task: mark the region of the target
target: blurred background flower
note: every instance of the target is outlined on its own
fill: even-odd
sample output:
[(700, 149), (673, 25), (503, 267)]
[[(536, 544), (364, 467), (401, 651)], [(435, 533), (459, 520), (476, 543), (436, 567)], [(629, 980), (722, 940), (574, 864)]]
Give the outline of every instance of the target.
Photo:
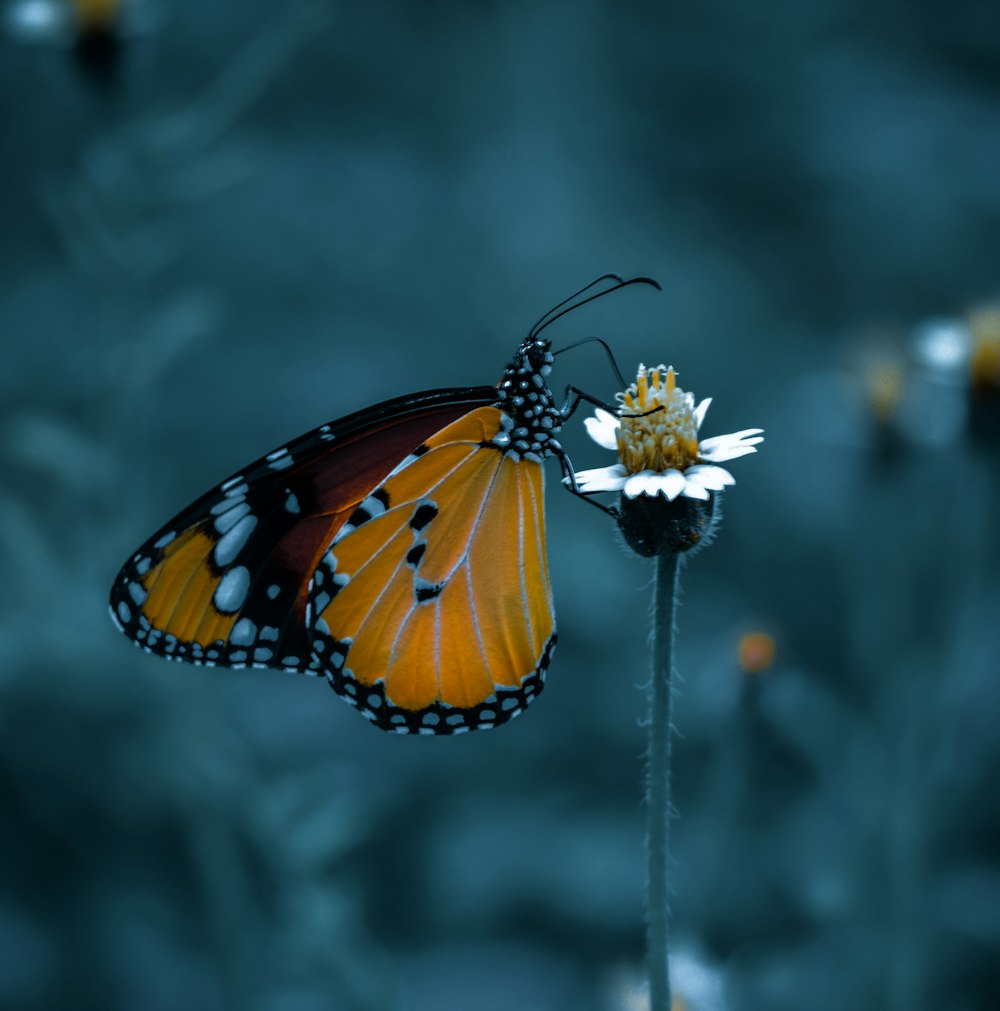
[[(603, 300), (551, 328), (557, 344), (600, 333), (623, 361), (684, 359), (684, 382), (714, 394), (713, 432), (761, 424), (769, 449), (739, 475), (740, 504), (685, 581), (675, 757), (675, 932), (722, 990), (678, 988), (687, 1009), (838, 1009), (991, 1008), (1000, 987), (1000, 811), (991, 802), (999, 769), (1000, 489), (992, 358), (1000, 233), (1000, 7), (966, 0), (939, 6), (824, 0), (773, 8), (713, 2), (623, 9), (601, 0), (526, 5), (270, 3), (123, 5), (114, 73), (95, 78), (66, 43), (17, 31), (26, 3), (8, 3), (0, 43), (0, 222), (0, 572), (0, 1006), (21, 1009), (468, 1009), (605, 1010), (642, 954), (641, 692), (629, 672), (644, 669), (646, 574), (620, 552), (604, 519), (549, 482), (549, 546), (561, 641), (542, 703), (503, 730), (451, 740), (395, 740), (371, 731), (321, 683), (272, 672), (201, 670), (149, 659), (123, 643), (106, 616), (106, 593), (122, 559), (147, 533), (219, 478), (298, 433), (385, 395), (496, 380), (515, 345), (542, 311), (606, 269), (657, 276), (666, 292)], [(601, 354), (585, 348), (559, 358), (553, 386), (570, 382), (608, 400), (618, 386)], [(764, 677), (746, 677), (739, 636), (759, 627), (780, 644)], [(578, 423), (562, 439), (579, 469), (606, 463)], [(944, 328), (943, 353), (924, 354), (921, 334)], [(888, 465), (880, 431), (890, 424), (896, 444)], [(865, 363), (883, 353), (892, 367), (872, 375)]]

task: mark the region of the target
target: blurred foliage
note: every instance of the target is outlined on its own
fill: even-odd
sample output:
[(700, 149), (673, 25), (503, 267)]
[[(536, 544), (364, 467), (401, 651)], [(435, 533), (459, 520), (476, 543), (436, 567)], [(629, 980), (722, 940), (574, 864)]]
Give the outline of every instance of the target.
[[(276, 673), (208, 670), (165, 664), (130, 649), (106, 619), (105, 596), (120, 562), (148, 533), (222, 475), (315, 424), (409, 390), (493, 381), (526, 328), (545, 309), (605, 269), (657, 275), (666, 291), (618, 294), (560, 322), (556, 341), (601, 333), (624, 363), (668, 361), (697, 396), (714, 395), (705, 434), (765, 426), (762, 454), (739, 463), (719, 540), (684, 571), (676, 725), (675, 979), (687, 1009), (988, 1009), (1000, 991), (999, 741), (1000, 463), (995, 328), (1000, 230), (1000, 7), (971, 0), (946, 5), (822, 0), (795, 5), (557, 3), (215, 5), (122, 0), (111, 46), (83, 61), (65, 4), (8, 0), (0, 42), (0, 340), (0, 568), (0, 1006), (15, 1009), (248, 1009), (608, 1011), (643, 1007), (641, 791), (648, 565), (623, 554), (602, 517), (550, 487), (548, 510), (560, 643), (544, 697), (527, 715), (495, 733), (432, 741), (378, 736), (319, 683)], [(560, 359), (556, 379), (610, 398), (615, 386), (599, 353), (584, 349)], [(574, 422), (563, 440), (581, 467), (603, 462)]]

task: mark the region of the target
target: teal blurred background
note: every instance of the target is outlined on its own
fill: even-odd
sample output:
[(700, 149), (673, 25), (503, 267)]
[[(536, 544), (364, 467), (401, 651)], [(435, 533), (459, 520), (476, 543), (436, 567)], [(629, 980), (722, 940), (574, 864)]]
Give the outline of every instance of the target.
[[(1000, 380), (969, 408), (967, 314), (1000, 296), (1000, 8), (989, 2), (634, 3), (209, 3), (135, 1), (122, 9), (117, 49), (80, 59), (61, 8), (8, 3), (0, 43), (0, 848), (0, 1006), (14, 1009), (335, 1011), (637, 1011), (642, 1008), (643, 754), (650, 564), (625, 553), (611, 524), (549, 482), (549, 544), (560, 640), (545, 694), (527, 714), (499, 731), (438, 740), (381, 736), (312, 678), (170, 665), (136, 651), (111, 627), (105, 598), (121, 562), (159, 525), (217, 480), (306, 429), (379, 400), (421, 389), (494, 382), (532, 321), (604, 270), (655, 275), (665, 292), (633, 288), (570, 315), (548, 331), (558, 345), (599, 333), (630, 372), (638, 362), (674, 364), (684, 388), (715, 398), (703, 434), (765, 427), (760, 455), (737, 461), (718, 540), (683, 572), (675, 751), (675, 983), (688, 1011), (990, 1009), (1000, 1006), (1000, 734), (1000, 449), (996, 440)], [(598, 347), (561, 356), (553, 378), (610, 399), (617, 385)], [(578, 468), (611, 463), (574, 419), (563, 438)], [(740, 637), (759, 630), (775, 641), (775, 662), (752, 674)]]

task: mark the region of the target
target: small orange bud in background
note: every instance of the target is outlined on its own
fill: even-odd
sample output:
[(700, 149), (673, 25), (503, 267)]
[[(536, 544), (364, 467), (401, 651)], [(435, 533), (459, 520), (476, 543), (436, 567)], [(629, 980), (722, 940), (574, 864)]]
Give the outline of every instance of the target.
[(740, 665), (747, 674), (756, 674), (764, 671), (771, 667), (774, 661), (776, 652), (776, 644), (774, 638), (766, 633), (758, 631), (746, 632), (741, 636), (738, 645), (738, 656)]

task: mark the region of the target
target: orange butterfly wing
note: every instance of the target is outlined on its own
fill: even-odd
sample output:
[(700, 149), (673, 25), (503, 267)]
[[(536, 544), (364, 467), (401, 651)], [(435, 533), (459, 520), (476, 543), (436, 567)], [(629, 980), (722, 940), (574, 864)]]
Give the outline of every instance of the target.
[(540, 460), (509, 456), (491, 442), (511, 424), (504, 413), (492, 405), (472, 410), (426, 440), (416, 452), (414, 460), (388, 478), (357, 510), (357, 520), (341, 528), (315, 574), (307, 622), (315, 636), (312, 646), (333, 687), (379, 727), (405, 733), (444, 734), (495, 726), (519, 714), (541, 690), (556, 640), (550, 581), (547, 568), (543, 503), (544, 475)]
[(317, 670), (305, 621), (310, 583), (324, 553), (363, 500), (429, 436), (497, 396), (494, 387), (434, 391), (386, 402), (322, 427), (267, 455), (195, 502), (154, 535), (121, 570), (111, 591), (111, 615), (122, 632), (145, 650), (172, 659), (208, 665), (281, 667), (316, 674)]

